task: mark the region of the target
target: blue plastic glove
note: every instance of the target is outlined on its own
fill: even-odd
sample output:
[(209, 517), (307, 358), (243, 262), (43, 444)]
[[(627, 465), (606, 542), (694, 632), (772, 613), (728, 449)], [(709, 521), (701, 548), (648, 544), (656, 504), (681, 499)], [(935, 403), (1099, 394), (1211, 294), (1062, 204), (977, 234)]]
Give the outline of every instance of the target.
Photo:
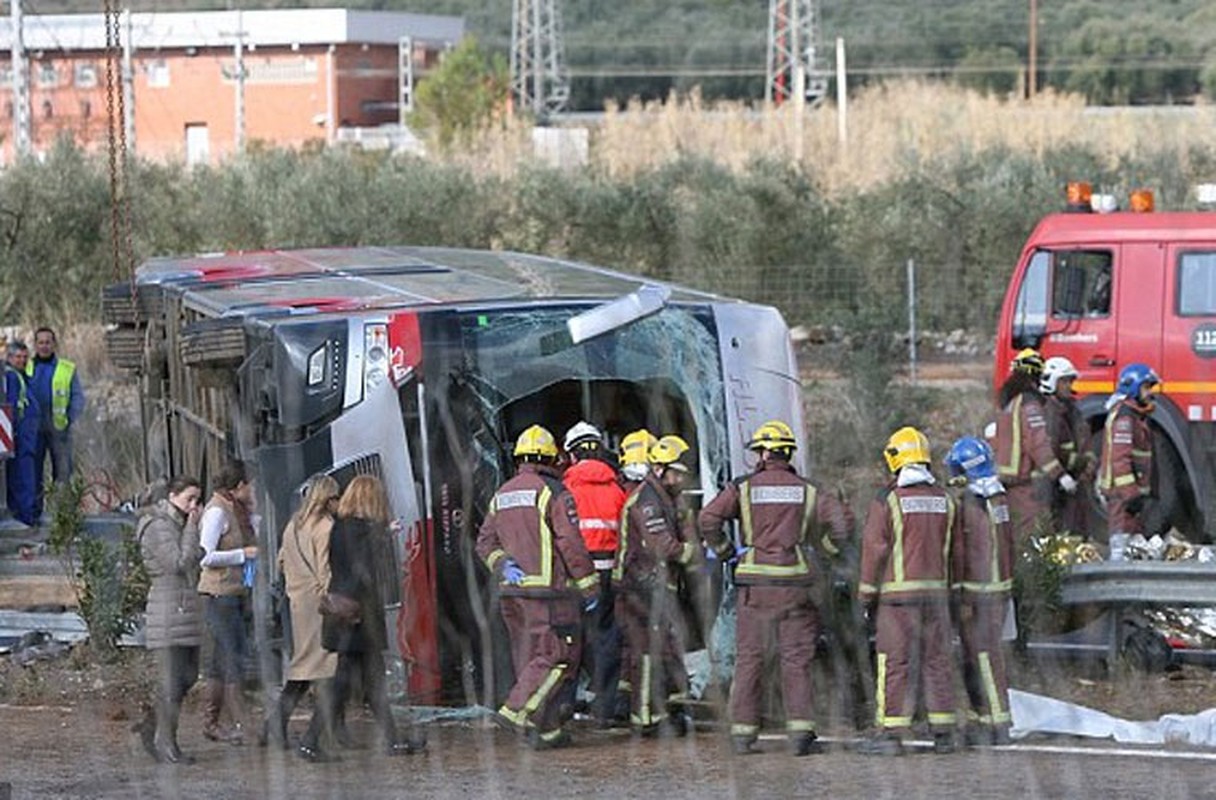
[(503, 564), (502, 571), (502, 578), (505, 583), (512, 586), (519, 586), (524, 581), (525, 573), (514, 559), (507, 558)]
[(245, 559), (243, 566), (243, 586), (250, 588), (254, 586), (256, 575), (256, 564), (257, 560), (255, 556), (254, 558)]
[[(730, 564), (735, 563), (752, 548), (739, 545), (735, 545), (735, 552), (733, 556), (727, 559), (725, 563)], [(710, 549), (706, 549), (706, 558), (710, 561), (717, 561), (719, 557), (716, 551)]]
[(599, 601), (598, 594), (597, 596), (593, 596), (584, 600), (582, 608), (584, 613), (591, 613), (598, 607)]

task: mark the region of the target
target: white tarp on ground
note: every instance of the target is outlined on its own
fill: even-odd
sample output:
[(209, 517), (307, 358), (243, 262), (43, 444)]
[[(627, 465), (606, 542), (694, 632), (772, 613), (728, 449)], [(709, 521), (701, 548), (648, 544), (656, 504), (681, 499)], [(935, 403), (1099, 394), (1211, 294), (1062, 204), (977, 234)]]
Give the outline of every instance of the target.
[(1124, 720), (1102, 712), (1072, 703), (1026, 692), (1010, 689), (1008, 695), (1013, 721), (1012, 738), (1021, 738), (1034, 733), (1048, 733), (1112, 739), (1119, 743), (1152, 744), (1171, 743), (1210, 746), (1216, 746), (1216, 708), (1191, 715), (1167, 714), (1154, 721), (1141, 722)]

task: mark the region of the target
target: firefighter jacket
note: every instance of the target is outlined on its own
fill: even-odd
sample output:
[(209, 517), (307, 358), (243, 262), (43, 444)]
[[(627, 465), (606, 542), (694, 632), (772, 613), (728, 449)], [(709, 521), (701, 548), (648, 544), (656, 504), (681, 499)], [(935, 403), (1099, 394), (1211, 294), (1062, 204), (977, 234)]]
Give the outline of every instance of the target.
[(1113, 496), (1147, 495), (1151, 493), (1152, 479), (1152, 437), (1147, 418), (1147, 412), (1131, 399), (1123, 399), (1107, 415), (1104, 430), (1104, 438), (1097, 486), (1105, 494)]
[(577, 511), (579, 528), (596, 570), (610, 570), (613, 566), (619, 538), (620, 513), (627, 495), (617, 482), (616, 471), (608, 464), (598, 459), (588, 458), (577, 462), (566, 470), (562, 482), (573, 497)]
[(953, 548), (952, 587), (961, 591), (964, 598), (971, 600), (998, 599), (1004, 601), (1012, 589), (1014, 539), (1009, 507), (1003, 491), (983, 498), (968, 489), (963, 492), (960, 503), (961, 521), (957, 531), (958, 539)]
[(1024, 392), (1016, 397), (998, 414), (994, 447), (998, 468), (998, 475), (1007, 487), (1022, 485), (1037, 477), (1045, 477), (1054, 482), (1063, 474), (1064, 469), (1052, 448), (1041, 398), (1036, 393)]
[(944, 489), (928, 482), (907, 486), (894, 486), (881, 493), (870, 505), (863, 532), (860, 579), (858, 594), (867, 603), (877, 599), (890, 602), (946, 598), (949, 593), (949, 570), (958, 522), (956, 505)]
[(1075, 476), (1083, 475), (1091, 466), (1093, 457), (1089, 450), (1091, 437), (1089, 428), (1079, 413), (1074, 400), (1053, 395), (1044, 397), (1044, 414), (1047, 425), (1048, 437), (1055, 455), (1065, 470)]
[(520, 466), (517, 474), (501, 486), (493, 496), (476, 543), (476, 552), (492, 572), (499, 573), (505, 558), (513, 559), (523, 571), (524, 577), (518, 586), (500, 582), (500, 591), (503, 596), (556, 597), (576, 592), (586, 597), (594, 596), (598, 589), (598, 579), (578, 529), (578, 519), (574, 502), (554, 472), (542, 466), (524, 463)]
[(692, 562), (697, 549), (692, 542), (684, 540), (675, 502), (654, 475), (650, 474), (628, 496), (622, 509), (619, 546), (613, 572), (613, 584), (630, 591), (650, 591), (664, 582), (672, 590), (677, 589), (673, 572)]
[(728, 519), (740, 519), (742, 547), (747, 548), (735, 567), (735, 582), (740, 585), (757, 584), (811, 584), (815, 577), (815, 570), (807, 552), (811, 547), (836, 558), (849, 546), (852, 532), (851, 514), (839, 498), (798, 475), (789, 463), (781, 461), (765, 461), (756, 472), (728, 484), (699, 514), (698, 525), (703, 542), (724, 560), (734, 555), (734, 544), (721, 528)]

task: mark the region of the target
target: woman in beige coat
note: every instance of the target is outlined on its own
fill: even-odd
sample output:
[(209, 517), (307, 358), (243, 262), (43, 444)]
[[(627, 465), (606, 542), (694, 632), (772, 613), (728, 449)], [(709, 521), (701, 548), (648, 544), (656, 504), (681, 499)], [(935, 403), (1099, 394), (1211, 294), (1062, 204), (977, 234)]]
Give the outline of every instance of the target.
[(268, 734), (287, 747), (287, 720), (312, 683), (316, 682), (319, 694), (326, 694), (324, 703), (319, 697), (312, 721), (301, 742), (301, 748), (317, 754), (320, 734), (327, 726), (328, 693), (337, 665), (337, 655), (322, 649), (320, 602), (328, 589), (330, 578), (329, 547), (333, 518), (339, 494), (338, 484), (330, 476), (318, 476), (309, 483), (301, 507), (285, 527), (279, 552), (279, 564), (285, 579), (285, 590), (289, 600), (293, 649), (286, 682), (277, 705), (267, 723)]
[(200, 486), (197, 479), (179, 476), (170, 483), (167, 498), (159, 501), (140, 521), (136, 532), (142, 557), (151, 582), (146, 609), (145, 644), (156, 656), (159, 680), (156, 695), (146, 718), (135, 727), (148, 751), (157, 761), (174, 763), (191, 760), (179, 750), (176, 736), (182, 700), (198, 678), (202, 623), (197, 588), (201, 550), (198, 544), (197, 524), (199, 515)]

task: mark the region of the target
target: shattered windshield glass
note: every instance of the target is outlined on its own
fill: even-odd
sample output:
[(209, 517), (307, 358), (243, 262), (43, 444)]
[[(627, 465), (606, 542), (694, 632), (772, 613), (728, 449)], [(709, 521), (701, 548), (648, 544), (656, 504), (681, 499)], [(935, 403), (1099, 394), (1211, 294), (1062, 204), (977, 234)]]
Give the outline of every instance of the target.
[[(621, 381), (647, 385), (659, 381), (671, 384), (680, 393), (695, 424), (695, 430), (683, 432), (696, 438), (702, 464), (714, 474), (703, 476), (713, 482), (722, 476), (727, 461), (722, 382), (718, 349), (708, 311), (685, 307), (669, 307), (654, 315), (578, 345), (553, 346), (565, 334), (566, 320), (581, 309), (553, 307), (522, 311), (488, 312), (469, 315), (460, 322), (466, 357), (466, 377), (480, 399), (486, 419), (495, 419), (508, 404), (564, 381)], [(498, 453), (483, 453), (484, 457), (497, 463)], [(508, 436), (518, 431), (506, 430), (498, 433)], [(611, 431), (618, 436), (628, 431)], [(645, 419), (645, 409), (638, 412)]]

